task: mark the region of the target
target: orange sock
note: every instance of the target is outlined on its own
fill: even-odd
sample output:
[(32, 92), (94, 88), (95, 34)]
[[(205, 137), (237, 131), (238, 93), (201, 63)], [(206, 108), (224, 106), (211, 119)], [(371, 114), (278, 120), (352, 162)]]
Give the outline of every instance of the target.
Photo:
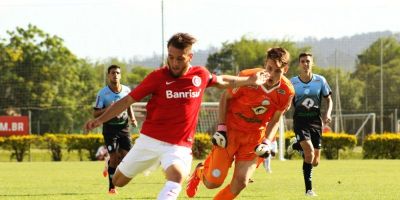
[(233, 194), (230, 190), (230, 185), (231, 184), (227, 185), (224, 189), (219, 192), (218, 193), (214, 198), (214, 200), (232, 200), (238, 195)]

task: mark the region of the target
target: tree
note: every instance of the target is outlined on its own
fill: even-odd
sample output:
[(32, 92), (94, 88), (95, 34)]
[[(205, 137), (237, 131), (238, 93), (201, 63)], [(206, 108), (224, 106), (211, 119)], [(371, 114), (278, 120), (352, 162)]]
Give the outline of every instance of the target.
[[(228, 74), (235, 75), (240, 71), (248, 68), (263, 67), (265, 59), (265, 55), (268, 49), (274, 47), (282, 47), (288, 50), (291, 54), (291, 58), (290, 66), (297, 66), (297, 57), (299, 53), (311, 49), (308, 47), (300, 48), (296, 47), (295, 43), (287, 40), (278, 41), (280, 40), (261, 40), (253, 39), (243, 36), (239, 41), (235, 41), (231, 43), (226, 42), (222, 44), (222, 48), (214, 54), (211, 54), (208, 58), (206, 66), (209, 70), (217, 74)], [(208, 89), (205, 93), (204, 101), (219, 101), (221, 90), (215, 89)], [(289, 67), (289, 71), (286, 75), (289, 77), (295, 73), (296, 69), (292, 67)]]
[(341, 104), (341, 109), (349, 113), (357, 112), (362, 108), (362, 104), (365, 85), (364, 82), (361, 81), (352, 77), (350, 72), (346, 72), (341, 68), (334, 69), (333, 67), (325, 69), (317, 67), (314, 67), (313, 72), (321, 75), (325, 77), (332, 90), (332, 99), (335, 104), (336, 95), (338, 95), (336, 89), (336, 74), (338, 78), (338, 86), (340, 94)]
[(97, 84), (97, 80), (90, 75), (95, 73), (92, 68), (83, 60), (79, 59), (66, 48), (63, 44), (63, 40), (56, 36), (51, 36), (33, 25), (28, 25), (27, 29), (17, 27), (15, 31), (8, 31), (9, 39), (2, 39), (0, 46), (0, 58), (1, 62), (0, 67), (2, 74), (0, 81), (2, 85), (0, 89), (0, 93), (5, 94), (0, 96), (1, 108), (14, 107), (19, 109), (23, 115), (27, 115), (29, 111), (32, 112), (32, 130), (39, 133), (52, 132), (71, 132), (74, 128), (82, 125), (83, 117), (87, 118), (88, 114), (81, 112), (82, 108), (86, 107), (89, 101), (89, 93)]
[(136, 86), (151, 72), (155, 69), (151, 68), (150, 68), (142, 66), (134, 66), (131, 70), (131, 72), (128, 76), (128, 81), (131, 85), (135, 87)]
[(380, 107), (380, 93), (381, 89), (380, 84), (381, 56), (381, 50), (382, 52), (383, 85), (383, 97), (384, 101), (383, 103), (385, 111), (400, 107), (400, 95), (396, 95), (400, 93), (400, 87), (397, 86), (400, 82), (400, 44), (395, 37), (386, 37), (384, 38), (380, 38), (358, 56), (359, 61), (353, 74), (353, 77), (358, 79), (364, 82), (366, 87), (364, 91), (364, 96), (363, 107), (369, 112), (379, 111)]
[(235, 41), (232, 43), (223, 42), (221, 50), (215, 53), (210, 55), (207, 61), (206, 67), (211, 71), (219, 73), (231, 74), (235, 74), (244, 69), (258, 67), (262, 67), (264, 63), (266, 51), (270, 48), (275, 47), (282, 47), (286, 49), (290, 52), (292, 58), (290, 66), (291, 65), (296, 62), (299, 53), (310, 49), (309, 47), (297, 48), (294, 42), (286, 40), (278, 41), (280, 40), (269, 40), (271, 41), (253, 39), (243, 36), (240, 41)]

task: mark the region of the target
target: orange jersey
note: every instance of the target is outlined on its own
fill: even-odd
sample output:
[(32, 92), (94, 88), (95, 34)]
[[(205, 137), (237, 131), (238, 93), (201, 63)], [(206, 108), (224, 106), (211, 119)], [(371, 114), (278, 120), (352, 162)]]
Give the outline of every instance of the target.
[[(233, 96), (228, 102), (226, 121), (228, 126), (238, 130), (255, 131), (264, 129), (276, 111), (285, 111), (291, 103), (290, 100), (294, 93), (294, 89), (290, 81), (286, 77), (282, 76), (279, 85), (269, 90), (263, 86), (245, 86), (227, 90)], [(250, 76), (260, 71), (264, 70), (260, 68), (254, 68), (241, 71), (238, 76)]]

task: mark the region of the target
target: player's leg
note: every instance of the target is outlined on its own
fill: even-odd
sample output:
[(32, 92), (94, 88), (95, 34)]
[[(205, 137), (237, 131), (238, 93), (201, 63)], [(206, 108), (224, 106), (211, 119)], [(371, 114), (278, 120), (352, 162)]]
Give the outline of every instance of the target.
[(182, 188), (182, 183), (187, 177), (190, 172), (192, 161), (192, 152), (190, 148), (181, 146), (171, 145), (164, 145), (162, 151), (161, 160), (161, 164), (165, 172), (167, 181), (162, 189), (159, 194), (157, 200), (173, 200), (177, 199), (180, 192)]
[(314, 148), (312, 144), (310, 139), (307, 139), (300, 142), (300, 143), (302, 147), (304, 155), (303, 168), (303, 174), (305, 186), (306, 195), (308, 191), (312, 191), (312, 168), (313, 168), (312, 164), (314, 157)]
[(118, 129), (112, 126), (107, 125), (103, 125), (103, 135), (106, 147), (109, 154), (108, 166), (107, 169), (108, 174), (109, 186), (108, 190), (110, 194), (116, 194), (115, 187), (112, 182), (112, 179), (115, 172), (115, 170), (119, 162), (119, 156), (117, 150), (117, 137)]
[(131, 136), (131, 135), (129, 132), (128, 126), (119, 132), (118, 137), (118, 151), (120, 155), (120, 160), (122, 160), (126, 155), (132, 147)]
[(121, 187), (125, 186), (133, 178), (138, 174), (144, 171), (159, 165), (160, 161), (160, 152), (162, 152), (162, 144), (158, 141), (144, 135), (140, 135), (137, 139), (134, 146), (132, 148), (126, 155), (118, 166), (113, 178), (113, 182), (115, 186)]
[(110, 158), (108, 152), (107, 154), (108, 154), (105, 158), (104, 161), (104, 167), (103, 172), (102, 172), (104, 177), (108, 177), (108, 166)]
[(274, 140), (271, 144), (271, 153), (268, 157), (264, 159), (264, 167), (267, 173), (272, 173), (271, 162), (272, 158), (275, 157), (276, 153), (278, 150), (278, 145), (276, 140)]
[(202, 182), (209, 189), (213, 189), (218, 187), (222, 184), (226, 177), (233, 160), (233, 154), (229, 154), (227, 148), (231, 148), (230, 146), (234, 144), (228, 142), (228, 147), (226, 148), (218, 147), (214, 146), (212, 150), (203, 163), (199, 163), (194, 171), (190, 177), (188, 181), (186, 189), (186, 193), (188, 197), (194, 197), (197, 192), (199, 183)]
[(265, 132), (259, 132), (259, 133), (252, 131), (247, 132), (245, 131), (239, 131), (235, 133), (236, 139), (235, 138), (236, 147), (234, 157), (235, 155), (235, 167), (232, 179), (230, 184), (220, 191), (214, 198), (216, 200), (225, 200), (234, 199), (249, 183), (249, 181), (258, 165), (259, 157), (254, 153), (254, 149), (258, 144), (262, 142)]
[(271, 173), (272, 172), (271, 167), (271, 157), (273, 156), (269, 155), (268, 157), (264, 159), (264, 167), (267, 173)]
[(319, 166), (318, 165), (320, 161), (320, 150), (322, 146), (322, 130), (320, 129), (314, 129), (311, 131), (313, 131), (311, 135), (312, 139), (311, 137), (312, 144), (314, 148), (314, 158), (312, 162), (313, 167)]
[(294, 153), (296, 151), (300, 152), (302, 151), (302, 147), (301, 147), (299, 139), (298, 139), (295, 137), (294, 137), (289, 140), (289, 144), (287, 148), (287, 153), (290, 155)]
[(218, 193), (214, 198), (216, 200), (223, 200), (221, 199), (228, 200), (233, 199), (249, 184), (249, 180), (252, 176), (256, 168), (257, 164), (257, 158), (253, 159), (255, 160), (249, 161), (236, 161), (235, 163), (235, 167), (233, 176), (230, 184)]
[(240, 145), (236, 151), (235, 156), (235, 167), (231, 183), (219, 192), (217, 194), (214, 198), (216, 200), (225, 200), (234, 199), (247, 185), (255, 170), (257, 166), (258, 160), (258, 156), (255, 155), (254, 151), (254, 147), (260, 143), (262, 139), (262, 135), (255, 136), (254, 134), (249, 134), (243, 133), (242, 135), (238, 134), (239, 137), (237, 141), (240, 142)]
[(115, 129), (116, 133), (116, 137), (114, 138), (116, 145), (113, 146), (117, 148), (116, 149), (115, 152), (113, 156), (113, 161), (109, 163), (111, 164), (108, 168), (108, 173), (112, 175), (108, 176), (111, 177), (110, 181), (110, 185), (115, 189), (110, 189), (110, 193), (116, 193), (116, 189), (115, 188), (113, 184), (112, 186), (112, 178), (114, 175), (117, 167), (121, 161), (129, 151), (130, 150), (132, 146), (131, 139), (129, 131), (129, 127), (128, 126), (126, 127), (116, 127)]

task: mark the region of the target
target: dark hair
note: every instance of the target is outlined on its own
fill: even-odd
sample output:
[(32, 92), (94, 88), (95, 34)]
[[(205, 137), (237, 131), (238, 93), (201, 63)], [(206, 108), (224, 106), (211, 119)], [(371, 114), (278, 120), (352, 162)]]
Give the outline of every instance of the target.
[(265, 62), (269, 59), (276, 61), (277, 61), (282, 64), (281, 65), (280, 67), (284, 67), (288, 65), (290, 61), (290, 54), (286, 49), (279, 47), (274, 47), (276, 48), (271, 48), (267, 50), (266, 58)]
[(300, 53), (298, 58), (299, 60), (303, 57), (309, 56), (312, 57), (314, 56), (310, 53), (304, 52), (302, 53)]
[(196, 40), (194, 37), (187, 33), (176, 33), (170, 38), (167, 44), (167, 47), (171, 46), (171, 45), (179, 49), (184, 50), (187, 48), (192, 46), (196, 41)]
[(107, 73), (111, 73), (109, 72), (113, 69), (119, 69), (121, 68), (117, 65), (110, 65), (108, 68)]

